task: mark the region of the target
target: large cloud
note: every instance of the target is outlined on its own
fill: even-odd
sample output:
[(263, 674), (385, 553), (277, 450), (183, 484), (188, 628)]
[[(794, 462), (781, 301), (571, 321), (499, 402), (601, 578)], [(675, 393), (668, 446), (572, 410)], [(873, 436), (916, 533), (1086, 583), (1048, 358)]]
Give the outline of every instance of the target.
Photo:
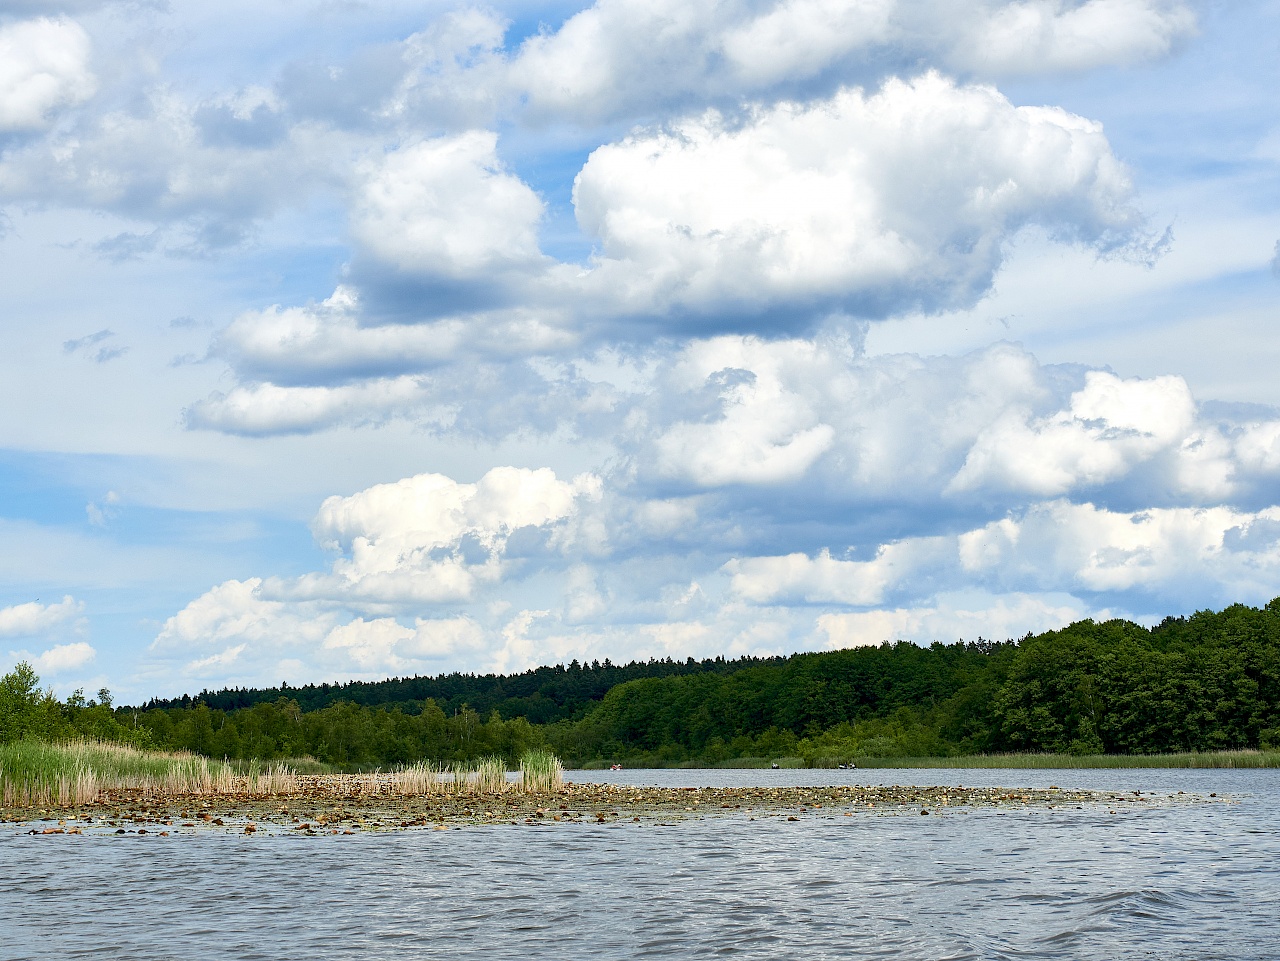
[(773, 341), (734, 336), (695, 342), (656, 369), (644, 395), (632, 397), (624, 447), (642, 484), (687, 494), (704, 491), (761, 487), (760, 505), (787, 489), (828, 511), (836, 504), (878, 506), (889, 523), (900, 523), (891, 510), (910, 507), (929, 519), (976, 510), (1001, 510), (1060, 495), (1104, 499), (1116, 505), (1269, 504), (1280, 459), (1280, 418), (1256, 410), (1239, 417), (1210, 416), (1199, 410), (1184, 380), (1175, 376), (1123, 379), (1109, 372), (1043, 366), (1017, 346), (1002, 343), (961, 357), (863, 356), (855, 344), (841, 339)]
[(80, 25), (66, 18), (43, 18), (0, 25), (0, 132), (32, 130), (45, 126), (56, 108), (78, 104), (89, 98), (96, 90), (96, 81), (89, 67), (91, 43), (88, 35)]
[[(103, 60), (138, 65), (105, 72), (102, 96), (85, 105), (98, 84), (88, 66), (90, 36), (66, 16), (33, 18), (0, 26), (0, 130), (39, 131), (61, 112), (69, 115), (51, 134), (9, 152), (0, 166), (0, 195), (10, 200), (81, 206), (180, 228), (172, 238), (137, 234), (131, 246), (202, 251), (242, 240), (261, 221), (322, 194), (346, 196), (362, 159), (383, 153), (386, 144), (402, 145), (356, 194), (356, 232), (400, 271), (462, 270), (496, 258), (505, 266), (535, 264), (540, 254), (528, 243), (531, 202), (522, 185), (485, 152), (483, 127), (500, 128), (515, 120), (568, 122), (589, 127), (618, 120), (651, 122), (680, 113), (825, 96), (841, 85), (868, 85), (930, 65), (969, 76), (1087, 67), (1160, 56), (1195, 29), (1188, 5), (1174, 0), (933, 0), (927, 1), (727, 0), (701, 5), (602, 0), (552, 30), (541, 31), (510, 51), (504, 47), (507, 22), (494, 13), (464, 9), (443, 15), (415, 34), (353, 49), (330, 62), (305, 57), (279, 70), (236, 50), (245, 85), (212, 90), (156, 72), (174, 52), (174, 32), (161, 30), (127, 38), (92, 22)], [(467, 195), (480, 222), (497, 222), (481, 212), (498, 204), (508, 208), (504, 228), (472, 248), (479, 231), (433, 231), (429, 225), (449, 222), (450, 183), (470, 191), (475, 183), (453, 175), (471, 163), (492, 172), (490, 184)], [(395, 223), (401, 202), (408, 218)]]
[(544, 265), (535, 232), (544, 207), (534, 192), (517, 177), (504, 170), (496, 154), (497, 135), (489, 131), (472, 130), (461, 134), (407, 145), (387, 154), (367, 173), (353, 212), (353, 233), (362, 251), (393, 271), (445, 286), (467, 282), (494, 286), (505, 273), (530, 271)]
[[(1124, 380), (1106, 372), (1092, 371), (1086, 375), (1084, 388), (1072, 394), (1068, 407), (1044, 418), (1030, 418), (1027, 411), (1011, 410), (980, 434), (950, 486), (953, 491), (1006, 487), (1043, 496), (1055, 496), (1083, 487), (1098, 486), (1125, 475), (1136, 465), (1195, 438), (1196, 407), (1186, 383), (1180, 377), (1167, 376), (1144, 380)], [(1220, 496), (1229, 490), (1228, 467), (1224, 463), (1207, 494)]]
[(471, 599), (480, 584), (496, 582), (504, 575), (507, 543), (514, 532), (526, 530), (554, 539), (565, 535), (564, 524), (576, 511), (578, 498), (594, 496), (599, 482), (589, 474), (570, 482), (561, 481), (548, 469), (530, 470), (506, 467), (492, 469), (475, 484), (460, 484), (443, 475), (426, 474), (369, 489), (349, 497), (333, 497), (323, 502), (312, 527), (319, 542), (326, 548), (343, 552), (330, 574), (305, 576), (284, 589), (288, 595), (359, 600), (377, 603), (411, 600), (430, 603)]
[[(1149, 257), (1152, 251), (1126, 175), (1097, 124), (1052, 108), (1017, 108), (990, 86), (963, 86), (930, 73), (911, 82), (893, 80), (873, 96), (850, 88), (825, 101), (757, 109), (736, 124), (714, 113), (598, 148), (579, 172), (573, 193), (579, 222), (599, 243), (598, 253), (584, 269), (543, 256), (535, 233), (543, 203), (497, 159), (495, 135), (475, 131), (402, 147), (366, 167), (353, 216), (358, 248), (351, 281), (322, 304), (245, 313), (219, 335), (213, 352), (232, 363), (242, 383), (191, 408), (190, 425), (252, 434), (297, 431), (380, 420), (398, 410), (435, 424), (474, 420), (451, 394), (452, 366), (463, 379), (478, 361), (549, 357), (561, 362), (598, 344), (709, 329), (759, 330), (772, 336), (829, 323), (832, 310), (875, 318), (915, 310), (939, 311), (973, 303), (990, 289), (1010, 240), (1034, 224), (1066, 240)], [(791, 422), (783, 415), (767, 448), (795, 446), (762, 474), (785, 476), (794, 457), (815, 457), (830, 441), (824, 429), (791, 439)]]
[(904, 69), (923, 60), (987, 76), (1079, 69), (1144, 60), (1164, 55), (1195, 30), (1195, 17), (1187, 3), (1172, 0), (1021, 0), (1011, 3), (992, 0), (779, 0), (763, 3), (732, 0), (692, 5), (667, 0), (599, 0), (555, 30), (529, 38), (511, 61), (506, 84), (523, 95), (533, 115), (591, 121), (647, 113), (659, 107), (755, 95), (780, 86), (784, 91), (830, 74), (857, 81), (874, 79), (877, 66)]
[(740, 315), (785, 308), (787, 320), (771, 318), (770, 326), (795, 322), (796, 309), (844, 309), (864, 317), (969, 306), (989, 289), (1009, 237), (1032, 223), (1068, 239), (1111, 248), (1141, 243), (1142, 216), (1132, 207), (1132, 185), (1098, 125), (1055, 108), (1015, 107), (993, 87), (960, 86), (932, 72), (909, 82), (891, 80), (875, 95), (845, 89), (829, 100), (762, 109), (736, 124), (714, 114), (600, 148), (593, 153), (576, 179), (574, 197), (580, 224), (602, 247), (593, 279), (624, 296), (620, 309), (645, 314), (672, 309), (716, 316), (723, 325), (741, 325)]
[[(197, 677), (271, 659), (314, 656), (334, 670), (375, 673), (412, 667), (479, 646), (480, 628), (465, 615), (447, 613), (448, 606), (466, 605), (513, 574), (523, 558), (559, 555), (593, 533), (578, 520), (584, 504), (599, 498), (599, 482), (592, 474), (561, 482), (551, 470), (499, 467), (471, 485), (437, 474), (423, 474), (323, 502), (312, 527), (318, 543), (338, 555), (330, 569), (293, 578), (254, 578), (226, 581), (200, 596), (166, 621), (151, 648), (164, 657), (190, 658), (182, 669)], [(393, 616), (419, 611), (412, 628), (404, 625)]]
[[(742, 334), (691, 341), (669, 353), (660, 348), (631, 355), (594, 354), (563, 365), (494, 360), (436, 367), (429, 374), (361, 377), (374, 364), (426, 363), (432, 342), (415, 328), (308, 327), (319, 312), (257, 314), (228, 332), (244, 360), (271, 374), (320, 381), (313, 385), (248, 385), (206, 400), (187, 412), (192, 424), (259, 436), (404, 417), (431, 431), (496, 440), (531, 429), (547, 435), (564, 430), (617, 451), (635, 483), (661, 498), (730, 490), (763, 503), (784, 489), (815, 503), (925, 509), (924, 518), (977, 509), (997, 511), (1057, 495), (1100, 498), (1118, 506), (1268, 503), (1280, 465), (1280, 415), (1262, 410), (1201, 409), (1181, 377), (1122, 378), (1108, 371), (1042, 365), (1017, 345), (999, 344), (961, 356), (865, 355), (857, 338), (834, 332), (812, 339), (767, 340)], [(348, 357), (337, 349), (343, 342), (356, 345)]]

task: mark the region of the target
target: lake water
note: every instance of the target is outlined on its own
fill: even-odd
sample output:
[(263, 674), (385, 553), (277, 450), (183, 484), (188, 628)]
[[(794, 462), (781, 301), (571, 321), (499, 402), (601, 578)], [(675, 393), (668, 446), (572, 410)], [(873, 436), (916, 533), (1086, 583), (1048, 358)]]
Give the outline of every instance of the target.
[(678, 786), (877, 784), (1045, 786), (1229, 795), (1238, 803), (1107, 810), (956, 811), (933, 817), (863, 813), (853, 817), (781, 819), (712, 818), (665, 826), (643, 823), (468, 827), (461, 830), (339, 836), (27, 836), (15, 824), (0, 827), (0, 955), (5, 961), (96, 958), (160, 961), (198, 959), (612, 959), (693, 957), (830, 959), (1273, 959), (1280, 958), (1280, 771), (973, 771), (634, 771), (577, 773), (575, 779)]

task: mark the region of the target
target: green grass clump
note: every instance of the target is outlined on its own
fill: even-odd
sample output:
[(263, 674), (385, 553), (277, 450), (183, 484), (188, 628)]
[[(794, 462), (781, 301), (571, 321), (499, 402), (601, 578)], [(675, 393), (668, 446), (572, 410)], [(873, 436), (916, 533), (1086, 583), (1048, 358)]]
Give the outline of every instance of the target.
[(554, 793), (560, 791), (563, 785), (563, 769), (560, 759), (550, 752), (538, 750), (524, 752), (520, 762), (520, 768), (522, 776), (522, 788), (527, 793)]
[(102, 790), (135, 789), (159, 793), (213, 793), (231, 790), (235, 779), (229, 765), (192, 754), (148, 752), (122, 745), (88, 741), (59, 744), (31, 741), (19, 741), (0, 745), (0, 797), (5, 805), (28, 805), (40, 803), (83, 803), (95, 800)]

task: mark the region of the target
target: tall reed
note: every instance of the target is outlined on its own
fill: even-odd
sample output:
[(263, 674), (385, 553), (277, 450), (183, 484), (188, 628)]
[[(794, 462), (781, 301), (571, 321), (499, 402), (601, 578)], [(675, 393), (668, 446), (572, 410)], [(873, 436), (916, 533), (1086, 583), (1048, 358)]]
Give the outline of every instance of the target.
[(293, 794), (297, 792), (299, 783), (296, 773), (287, 765), (281, 761), (262, 769), (256, 764), (250, 768), (250, 772), (244, 781), (245, 793), (263, 795)]
[(217, 793), (231, 790), (235, 779), (229, 765), (188, 753), (145, 752), (128, 746), (90, 741), (78, 741), (62, 744), (24, 741), (0, 745), (0, 800), (7, 805), (29, 805), (43, 803), (86, 803), (95, 800), (103, 790), (133, 789), (156, 794)]
[(526, 752), (522, 757), (520, 763), (522, 778), (522, 789), (527, 793), (554, 793), (560, 791), (563, 785), (563, 768), (559, 758), (547, 751), (533, 750)]
[(502, 758), (493, 756), (479, 758), (475, 764), (475, 770), (472, 784), (474, 793), (490, 795), (504, 793), (508, 788), (506, 765)]
[(442, 769), (440, 765), (429, 761), (421, 761), (413, 765), (403, 768), (395, 774), (392, 788), (394, 793), (407, 796), (439, 794), (443, 792)]

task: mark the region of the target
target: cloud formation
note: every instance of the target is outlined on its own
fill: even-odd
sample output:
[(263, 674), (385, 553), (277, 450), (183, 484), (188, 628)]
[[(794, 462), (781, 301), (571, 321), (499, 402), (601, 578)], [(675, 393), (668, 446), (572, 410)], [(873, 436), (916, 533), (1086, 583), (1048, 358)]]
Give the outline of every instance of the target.
[[(181, 438), (236, 465), (294, 451), (304, 465), (370, 457), (334, 481), (311, 526), (329, 560), (236, 562), (183, 587), (191, 602), (163, 612), (148, 658), (183, 685), (520, 667), (574, 657), (684, 656), (1024, 633), (1107, 612), (1140, 615), (1270, 595), (1278, 582), (1280, 411), (1213, 402), (1193, 377), (1062, 347), (1081, 364), (1043, 364), (1031, 349), (1004, 341), (946, 354), (925, 336), (892, 354), (882, 348), (895, 329), (957, 332), (1026, 252), (1083, 263), (1138, 290), (1171, 241), (1150, 227), (1138, 187), (1158, 183), (1153, 209), (1168, 209), (1165, 181), (1126, 165), (1124, 113), (1097, 93), (1098, 75), (1075, 86), (1071, 111), (1051, 101), (1062, 75), (1161, 60), (1196, 38), (1196, 8), (1182, 0), (597, 0), (530, 34), (526, 7), (431, 13), (407, 36), (401, 9), (351, 5), (261, 10), (262, 44), (230, 42), (215, 9), (197, 32), (187, 10), (119, 6), (106, 18), (89, 3), (4, 5), (0, 62), (0, 200), (66, 260), (84, 255), (103, 278), (183, 277), (157, 317), (189, 316), (152, 338), (151, 298), (56, 328), (46, 351), (76, 384), (133, 376), (173, 405), (159, 420), (231, 436)], [(136, 535), (151, 483), (76, 487), (73, 522), (101, 543)], [(56, 635), (78, 622), (61, 604), (0, 610), (0, 635), (40, 637), (49, 672), (80, 670), (94, 647)], [(325, 44), (310, 44), (299, 18), (326, 17)], [(1248, 237), (1251, 276), (1275, 234)], [(187, 359), (151, 384), (157, 355)], [(94, 237), (62, 237), (71, 222), (97, 224)], [(182, 287), (191, 276), (218, 295)]]
[(59, 108), (77, 105), (90, 98), (98, 87), (89, 66), (91, 42), (85, 30), (76, 22), (65, 17), (41, 17), (34, 19), (0, 24), (0, 133), (37, 130), (47, 125)]
[(83, 604), (67, 594), (60, 602), (43, 605), (36, 601), (0, 608), (0, 637), (27, 637), (41, 635), (81, 614), (85, 608)]
[(88, 642), (73, 642), (55, 646), (29, 659), (34, 670), (41, 675), (61, 675), (81, 669), (95, 659), (97, 652)]
[[(302, 432), (344, 424), (375, 423), (397, 414), (449, 426), (472, 421), (453, 388), (482, 362), (505, 367), (502, 379), (525, 383), (543, 358), (562, 365), (610, 343), (634, 347), (653, 338), (730, 330), (778, 336), (917, 311), (936, 312), (971, 305), (989, 291), (1011, 241), (1031, 226), (1067, 242), (1147, 260), (1161, 250), (1134, 204), (1132, 183), (1097, 124), (1057, 109), (1016, 107), (991, 86), (961, 85), (931, 72), (910, 81), (891, 80), (875, 95), (847, 88), (824, 100), (754, 108), (736, 119), (712, 112), (597, 148), (576, 175), (573, 196), (578, 223), (599, 246), (586, 265), (560, 264), (540, 251), (536, 230), (545, 206), (533, 191), (499, 162), (494, 134), (478, 131), (405, 145), (365, 165), (352, 214), (356, 249), (349, 280), (320, 304), (247, 312), (218, 335), (212, 354), (229, 361), (241, 382), (190, 407), (189, 426), (253, 435)], [(812, 452), (830, 441), (821, 429), (796, 448)]]
[(544, 206), (534, 192), (516, 176), (504, 170), (496, 152), (497, 135), (491, 131), (473, 130), (456, 135), (405, 145), (387, 154), (367, 171), (352, 213), (353, 235), (363, 254), (398, 274), (423, 281), (427, 287), (467, 284), (489, 287), (501, 286), (504, 275), (526, 273), (541, 267), (545, 259), (538, 248), (537, 228)]
[(1256, 602), (1268, 600), (1280, 573), (1280, 508), (1247, 513), (1225, 508), (1168, 508), (1119, 513), (1087, 504), (1051, 500), (959, 535), (910, 538), (881, 546), (873, 561), (840, 560), (824, 552), (812, 558), (802, 554), (734, 560), (728, 566), (734, 593), (755, 603), (796, 602), (870, 608), (919, 591), (923, 582), (954, 591), (966, 585), (996, 594), (1050, 592), (1113, 596), (1131, 593), (1171, 604), (1190, 590), (1219, 604), (1246, 596)]
[(969, 306), (990, 288), (1007, 239), (1032, 223), (1071, 240), (1112, 248), (1141, 243), (1142, 217), (1132, 205), (1132, 185), (1098, 125), (1053, 108), (1015, 107), (993, 87), (958, 85), (934, 72), (909, 81), (890, 80), (873, 96), (848, 88), (828, 100), (768, 108), (732, 123), (714, 113), (596, 150), (575, 180), (574, 201), (580, 225), (599, 242), (598, 282), (623, 291), (633, 312), (660, 315), (672, 309), (734, 317), (775, 309), (842, 310), (863, 318)]
[(688, 100), (759, 94), (777, 88), (789, 91), (832, 75), (875, 81), (874, 65), (887, 63), (901, 70), (923, 60), (986, 77), (1083, 69), (1161, 57), (1194, 31), (1197, 20), (1188, 4), (1174, 0), (1021, 0), (1012, 3), (987, 0), (908, 2), (901, 0), (779, 0), (762, 4), (737, 0), (696, 6), (636, 0), (598, 0), (556, 29), (527, 39), (511, 60), (506, 83), (521, 93), (534, 116), (600, 120), (684, 105)]
[(187, 664), (192, 671), (222, 668), (243, 658), (260, 658), (279, 643), (304, 652), (309, 649), (348, 670), (385, 669), (433, 660), (480, 647), (480, 628), (465, 615), (418, 617), (410, 630), (385, 614), (465, 604), (527, 567), (538, 568), (547, 556), (556, 557), (593, 536), (589, 527), (577, 523), (583, 504), (600, 498), (600, 481), (591, 474), (561, 482), (552, 471), (501, 467), (490, 470), (474, 484), (463, 484), (439, 474), (423, 474), (323, 502), (312, 524), (317, 543), (338, 555), (329, 570), (291, 578), (230, 580), (213, 588), (166, 621), (151, 648), (165, 655), (214, 652)]

